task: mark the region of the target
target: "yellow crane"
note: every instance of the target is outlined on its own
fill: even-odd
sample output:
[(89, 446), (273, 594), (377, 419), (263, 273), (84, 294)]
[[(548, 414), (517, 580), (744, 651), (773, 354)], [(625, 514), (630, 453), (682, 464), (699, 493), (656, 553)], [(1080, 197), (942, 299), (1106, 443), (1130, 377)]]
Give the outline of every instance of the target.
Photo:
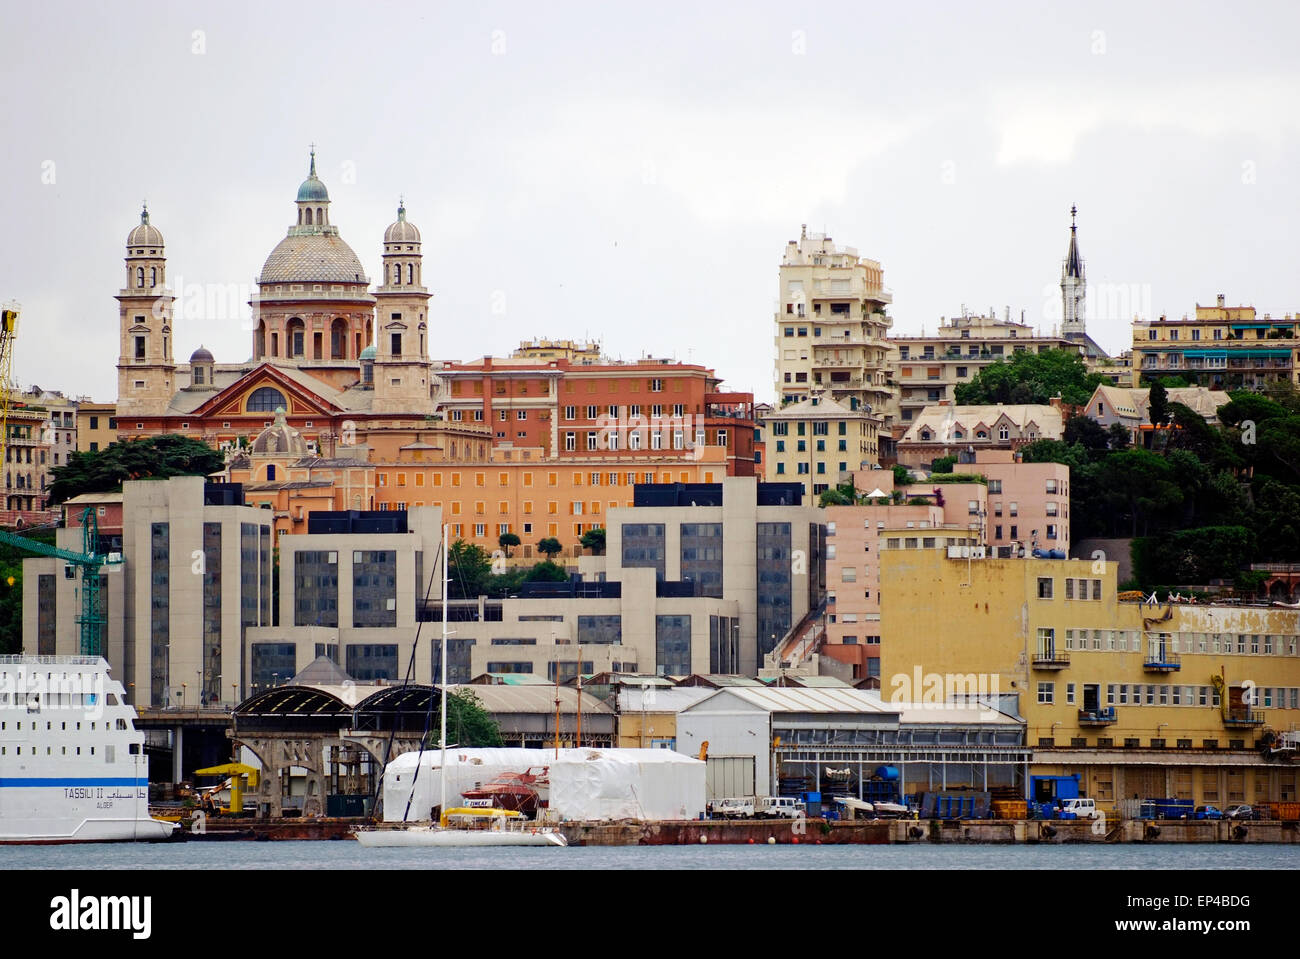
[(19, 304), (11, 301), (0, 307), (0, 455), (8, 443), (8, 421), (11, 399), (11, 379), (14, 345), (17, 331), (20, 308)]
[[(245, 764), (232, 762), (212, 767), (195, 770), (195, 775), (229, 776), (230, 802), (228, 807), (218, 809), (217, 811), (232, 815), (240, 815), (244, 812), (243, 794), (246, 789), (258, 789), (260, 771), (256, 768)], [(214, 796), (226, 785), (223, 783), (207, 791)]]

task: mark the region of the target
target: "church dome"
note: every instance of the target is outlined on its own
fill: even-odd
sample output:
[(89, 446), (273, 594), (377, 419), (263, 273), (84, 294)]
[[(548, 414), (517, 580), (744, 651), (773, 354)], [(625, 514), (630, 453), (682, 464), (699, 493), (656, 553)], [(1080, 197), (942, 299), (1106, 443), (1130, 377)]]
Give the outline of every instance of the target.
[(144, 247), (161, 248), (164, 244), (163, 236), (159, 230), (150, 223), (147, 208), (141, 211), (141, 223), (131, 230), (126, 241), (127, 247)]
[(271, 426), (266, 427), (253, 441), (250, 453), (268, 455), (284, 455), (302, 457), (308, 455), (307, 447), (299, 432), (288, 425), (285, 418), (285, 411), (283, 407), (278, 407), (275, 412), (275, 419)]
[(359, 356), (359, 360), (364, 361), (373, 361), (376, 357), (377, 354), (375, 346), (372, 344), (363, 349)]
[(398, 219), (387, 227), (384, 236), (384, 243), (419, 243), (421, 239), (419, 230), (406, 219), (406, 213), (404, 204), (398, 207)]
[(297, 196), (297, 202), (317, 202), (321, 201), (328, 202), (329, 198), (327, 190), (323, 182), (318, 177), (316, 171), (314, 147), (311, 156), (309, 175), (307, 179), (303, 181), (299, 188)]
[(191, 364), (214, 363), (214, 355), (202, 345), (191, 354), (190, 361)]
[(335, 233), (305, 233), (287, 236), (275, 247), (265, 262), (258, 280), (259, 284), (278, 283), (368, 283), (363, 266), (353, 250)]
[(323, 182), (313, 174), (300, 184), (296, 199), (299, 202), (329, 201), (327, 190)]

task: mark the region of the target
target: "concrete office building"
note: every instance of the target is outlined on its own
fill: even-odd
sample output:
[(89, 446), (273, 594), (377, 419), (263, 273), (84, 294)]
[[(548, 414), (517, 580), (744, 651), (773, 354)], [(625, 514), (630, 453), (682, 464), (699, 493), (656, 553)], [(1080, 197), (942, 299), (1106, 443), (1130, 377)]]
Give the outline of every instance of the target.
[[(129, 703), (138, 707), (195, 706), (237, 703), (247, 693), (242, 683), (248, 630), (271, 622), (272, 553), (270, 521), (265, 511), (242, 505), (242, 493), (236, 488), (204, 483), (204, 478), (190, 476), (158, 481), (127, 481), (122, 494), (104, 494), (105, 513), (120, 496), (121, 531), (103, 529), (105, 553), (120, 534), (121, 562), (104, 565), (100, 572), (100, 614), (105, 620), (99, 646), (126, 690)], [(83, 569), (60, 558), (38, 557), (24, 560), (24, 605), (37, 614), (23, 617), (24, 650), (43, 655), (79, 655)], [(82, 503), (68, 511), (67, 527), (57, 531), (56, 545), (77, 552), (83, 550)]]
[(309, 515), (306, 533), (283, 534), (279, 539), (280, 583), (278, 623), (249, 631), (246, 680), (251, 693), (285, 682), (322, 654), (339, 665), (357, 682), (393, 681), (404, 677), (418, 630), (420, 634), (413, 681), (430, 682), (435, 672), (438, 629), (422, 623), (417, 608), (426, 598), (441, 599), (441, 511), (433, 507), (417, 507), (403, 512), (321, 511)]

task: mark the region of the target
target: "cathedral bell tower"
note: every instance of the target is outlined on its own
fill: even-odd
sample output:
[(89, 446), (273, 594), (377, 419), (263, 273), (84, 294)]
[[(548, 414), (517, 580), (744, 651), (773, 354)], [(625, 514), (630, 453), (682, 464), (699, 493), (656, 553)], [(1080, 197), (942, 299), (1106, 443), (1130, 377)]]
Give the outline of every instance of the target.
[(119, 301), (120, 345), (118, 365), (119, 378), (117, 412), (119, 418), (160, 415), (166, 410), (176, 389), (172, 331), (173, 297), (165, 286), (166, 262), (163, 235), (151, 222), (146, 208), (141, 211), (141, 222), (129, 234), (126, 241), (126, 283), (115, 298)]
[(430, 364), (428, 357), (427, 309), (430, 295), (422, 282), (422, 261), (420, 232), (406, 217), (405, 205), (399, 203), (398, 219), (385, 230), (383, 256), (383, 279), (375, 291), (375, 355), (373, 367), (374, 413), (397, 413), (427, 412), (431, 407)]
[(1085, 301), (1085, 279), (1084, 262), (1079, 252), (1077, 241), (1077, 227), (1074, 221), (1078, 209), (1072, 206), (1071, 213), (1072, 220), (1070, 240), (1066, 258), (1063, 265), (1061, 283), (1063, 313), (1062, 336), (1069, 338), (1082, 338), (1086, 336)]

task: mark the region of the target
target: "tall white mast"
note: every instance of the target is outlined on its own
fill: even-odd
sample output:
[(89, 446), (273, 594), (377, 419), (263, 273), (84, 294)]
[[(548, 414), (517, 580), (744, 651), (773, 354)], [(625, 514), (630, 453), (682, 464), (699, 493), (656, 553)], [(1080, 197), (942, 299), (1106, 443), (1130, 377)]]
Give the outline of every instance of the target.
[(446, 815), (447, 783), (446, 757), (447, 719), (447, 674), (448, 646), (448, 590), (449, 574), (448, 525), (444, 524), (442, 550), (444, 571), (442, 587), (442, 627), (441, 664), (441, 698), (440, 717), (441, 729), (440, 733), (441, 745), (440, 776), (441, 786), (440, 809), (440, 819)]

